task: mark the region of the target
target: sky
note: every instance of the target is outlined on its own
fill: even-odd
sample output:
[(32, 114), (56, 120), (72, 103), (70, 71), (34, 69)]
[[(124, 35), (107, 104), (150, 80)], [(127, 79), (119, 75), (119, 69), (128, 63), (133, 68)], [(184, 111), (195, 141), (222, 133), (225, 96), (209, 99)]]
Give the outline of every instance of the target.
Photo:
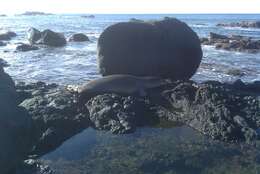
[(260, 13), (260, 0), (1, 0), (0, 7), (0, 14), (18, 14), (27, 11), (37, 11), (55, 13), (69, 13), (104, 14), (129, 14), (133, 13), (135, 14), (142, 13), (140, 14), (151, 13), (216, 13)]

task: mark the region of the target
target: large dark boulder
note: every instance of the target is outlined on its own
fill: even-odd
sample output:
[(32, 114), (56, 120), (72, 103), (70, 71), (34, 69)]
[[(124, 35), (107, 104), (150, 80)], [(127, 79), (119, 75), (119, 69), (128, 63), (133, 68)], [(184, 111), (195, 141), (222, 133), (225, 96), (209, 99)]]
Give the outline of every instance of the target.
[(52, 30), (46, 29), (48, 30), (44, 30), (41, 34), (41, 39), (37, 42), (40, 44), (48, 45), (49, 46), (58, 47), (66, 45), (66, 40), (63, 34), (51, 31)]
[(32, 44), (38, 44), (50, 46), (54, 47), (58, 47), (66, 45), (66, 40), (63, 34), (55, 32), (51, 30), (47, 29), (42, 32), (34, 28), (30, 28), (28, 32), (28, 39), (31, 45)]
[(12, 171), (25, 159), (28, 152), (31, 147), (30, 132), (31, 124), (31, 120), (28, 114), (23, 107), (17, 107), (17, 95), (14, 83), (10, 76), (4, 72), (2, 66), (0, 66), (0, 112), (1, 110), (0, 119), (0, 164), (1, 174), (5, 174)]
[(130, 74), (138, 76), (157, 76), (175, 79), (189, 79), (196, 71), (202, 59), (202, 52), (199, 38), (193, 30), (184, 23), (174, 18), (165, 18), (164, 20), (152, 22), (126, 22), (118, 23), (107, 28), (101, 35), (98, 41), (98, 61), (100, 73), (104, 76), (114, 74)]
[(78, 34), (72, 34), (74, 35), (70, 36), (68, 40), (71, 42), (82, 42), (89, 41), (89, 39), (85, 34), (81, 33), (76, 33)]

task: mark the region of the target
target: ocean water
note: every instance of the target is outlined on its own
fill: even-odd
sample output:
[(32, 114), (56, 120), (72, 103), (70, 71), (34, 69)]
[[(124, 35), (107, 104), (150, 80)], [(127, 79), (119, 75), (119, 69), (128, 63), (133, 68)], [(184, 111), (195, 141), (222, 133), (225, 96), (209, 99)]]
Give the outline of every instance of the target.
[[(5, 69), (15, 80), (20, 81), (32, 82), (40, 80), (48, 83), (71, 84), (81, 84), (89, 80), (96, 78), (100, 76), (97, 69), (97, 57), (96, 53), (97, 41), (102, 31), (107, 27), (112, 24), (123, 21), (127, 21), (131, 18), (148, 20), (153, 19), (161, 19), (166, 16), (175, 17), (187, 23), (191, 28), (195, 30), (200, 37), (204, 37), (208, 36), (209, 32), (214, 32), (222, 34), (238, 34), (260, 39), (260, 29), (229, 28), (227, 27), (216, 27), (217, 23), (234, 22), (244, 20), (260, 20), (260, 14), (244, 15), (239, 14), (233, 15), (228, 15), (224, 14), (220, 15), (206, 14), (200, 15), (196, 14), (178, 15), (171, 14), (165, 15), (98, 15), (94, 18), (81, 18), (82, 14), (68, 15), (63, 15), (37, 16), (9, 16), (0, 18), (0, 33), (9, 30), (16, 32), (18, 36), (9, 42), (7, 46), (0, 48), (0, 57), (9, 62), (11, 66)], [(213, 80), (226, 81), (233, 81), (239, 78), (245, 81), (252, 81), (260, 79), (260, 54), (255, 54), (232, 52), (220, 50), (216, 50), (210, 46), (203, 46), (203, 50), (204, 54), (202, 64), (193, 79), (197, 81)], [(46, 48), (35, 51), (25, 52), (14, 52), (17, 43), (22, 42), (27, 43), (27, 31), (31, 26), (41, 30), (47, 29), (51, 29), (55, 31), (64, 33), (67, 38), (74, 33), (82, 32), (88, 35), (91, 41), (82, 43), (68, 43), (67, 46), (60, 48)], [(239, 70), (245, 74), (241, 77), (230, 75), (228, 72), (233, 70)]]

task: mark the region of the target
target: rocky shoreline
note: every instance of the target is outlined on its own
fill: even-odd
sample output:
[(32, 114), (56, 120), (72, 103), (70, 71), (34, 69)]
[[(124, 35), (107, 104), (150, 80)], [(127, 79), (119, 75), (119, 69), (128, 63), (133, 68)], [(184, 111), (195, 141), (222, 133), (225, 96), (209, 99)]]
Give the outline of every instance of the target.
[(221, 49), (229, 51), (247, 52), (250, 53), (258, 53), (260, 50), (260, 40), (253, 40), (252, 38), (238, 35), (234, 35), (228, 36), (210, 32), (209, 37), (207, 38), (201, 38), (201, 44), (206, 45), (211, 45), (215, 47), (217, 49)]

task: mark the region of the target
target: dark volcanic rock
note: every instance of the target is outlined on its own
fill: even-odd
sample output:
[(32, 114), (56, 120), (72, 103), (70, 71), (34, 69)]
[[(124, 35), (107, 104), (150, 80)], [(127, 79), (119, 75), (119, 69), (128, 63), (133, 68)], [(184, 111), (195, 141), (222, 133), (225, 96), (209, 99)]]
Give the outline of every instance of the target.
[(18, 46), (17, 45), (16, 50), (19, 51), (25, 52), (28, 51), (36, 50), (40, 49), (36, 46), (31, 45), (27, 44), (22, 44)]
[(36, 43), (45, 45), (49, 46), (58, 47), (66, 45), (66, 40), (63, 34), (54, 32), (50, 30), (46, 29), (48, 30), (44, 30), (41, 34), (41, 36), (40, 40)]
[(11, 40), (13, 36), (14, 37), (18, 35), (14, 32), (10, 31), (9, 31), (8, 32), (0, 34), (0, 40)]
[(228, 27), (235, 27), (250, 28), (260, 28), (260, 21), (243, 21), (239, 22), (225, 23), (221, 23), (217, 24), (217, 26)]
[(75, 92), (68, 91), (67, 89), (61, 87), (57, 87), (57, 85), (53, 84), (48, 85), (39, 81), (38, 83), (26, 85), (17, 86), (21, 94), (25, 94), (20, 91), (30, 93), (24, 101), (19, 105), (24, 107), (28, 111), (31, 116), (33, 120), (34, 130), (34, 137), (36, 142), (32, 151), (31, 154), (37, 155), (41, 155), (53, 150), (59, 146), (62, 142), (81, 131), (89, 126), (88, 115), (88, 111), (79, 110), (78, 105), (76, 100), (76, 96)]
[(31, 147), (32, 141), (30, 140), (31, 124), (31, 120), (28, 114), (24, 108), (17, 106), (17, 94), (15, 90), (15, 86), (13, 81), (9, 75), (4, 72), (2, 66), (0, 66), (0, 108), (1, 112), (0, 117), (0, 140), (1, 138), (0, 145), (0, 163), (1, 173), (5, 174), (14, 170), (19, 163), (26, 158), (27, 153)]
[(48, 29), (41, 32), (38, 30), (34, 28), (30, 28), (28, 32), (28, 39), (31, 44), (40, 44), (54, 47), (58, 47), (66, 45), (66, 40), (63, 34), (59, 33), (53, 31)]
[(70, 36), (68, 40), (72, 42), (82, 42), (89, 41), (89, 39), (85, 34), (81, 33), (76, 33), (78, 34), (72, 34), (74, 35)]
[[(9, 66), (8, 62), (0, 58), (0, 68), (4, 67), (8, 67)], [(3, 69), (1, 69), (0, 72), (3, 72), (1, 70)]]
[(216, 49), (222, 49), (232, 51), (247, 52), (252, 53), (256, 53), (260, 51), (260, 40), (252, 40), (251, 38), (243, 36), (237, 35), (233, 35), (229, 36), (221, 35), (214, 33), (210, 33), (210, 34), (209, 38), (202, 38), (200, 39), (202, 44), (207, 45), (214, 45)]
[(161, 21), (149, 22), (124, 22), (113, 25), (107, 28), (101, 35), (98, 42), (98, 53), (99, 69), (102, 75), (121, 74), (130, 74), (138, 76), (158, 76), (175, 79), (189, 79), (196, 71), (200, 63), (202, 56), (202, 52), (199, 40), (195, 32), (184, 23), (174, 18), (167, 18)]
[(131, 96), (127, 97), (123, 97), (115, 94), (103, 94), (105, 95), (100, 95), (92, 99), (87, 103), (87, 107), (89, 111), (90, 115), (90, 120), (95, 128), (101, 130), (108, 130), (114, 133), (129, 133), (135, 130), (137, 126), (141, 126), (148, 125), (156, 121), (157, 121), (155, 117), (154, 118), (150, 112), (150, 106), (146, 103), (145, 99), (137, 98)]
[[(219, 82), (211, 81), (201, 84), (197, 84), (194, 82), (177, 82), (172, 86), (167, 89), (160, 89), (158, 92), (154, 91), (145, 99), (130, 97), (124, 97), (113, 94), (107, 94), (96, 96), (86, 104), (90, 114), (90, 119), (95, 128), (102, 130), (109, 130), (115, 133), (128, 133), (134, 131), (136, 127), (141, 126), (154, 124), (158, 123), (162, 120), (181, 122), (190, 126), (202, 133), (219, 140), (231, 142), (238, 142), (245, 141), (249, 143), (254, 141), (259, 138), (257, 131), (260, 125), (260, 92), (260, 83), (251, 88), (252, 84), (237, 83), (231, 84), (223, 84)], [(155, 96), (156, 93), (162, 95)]]

